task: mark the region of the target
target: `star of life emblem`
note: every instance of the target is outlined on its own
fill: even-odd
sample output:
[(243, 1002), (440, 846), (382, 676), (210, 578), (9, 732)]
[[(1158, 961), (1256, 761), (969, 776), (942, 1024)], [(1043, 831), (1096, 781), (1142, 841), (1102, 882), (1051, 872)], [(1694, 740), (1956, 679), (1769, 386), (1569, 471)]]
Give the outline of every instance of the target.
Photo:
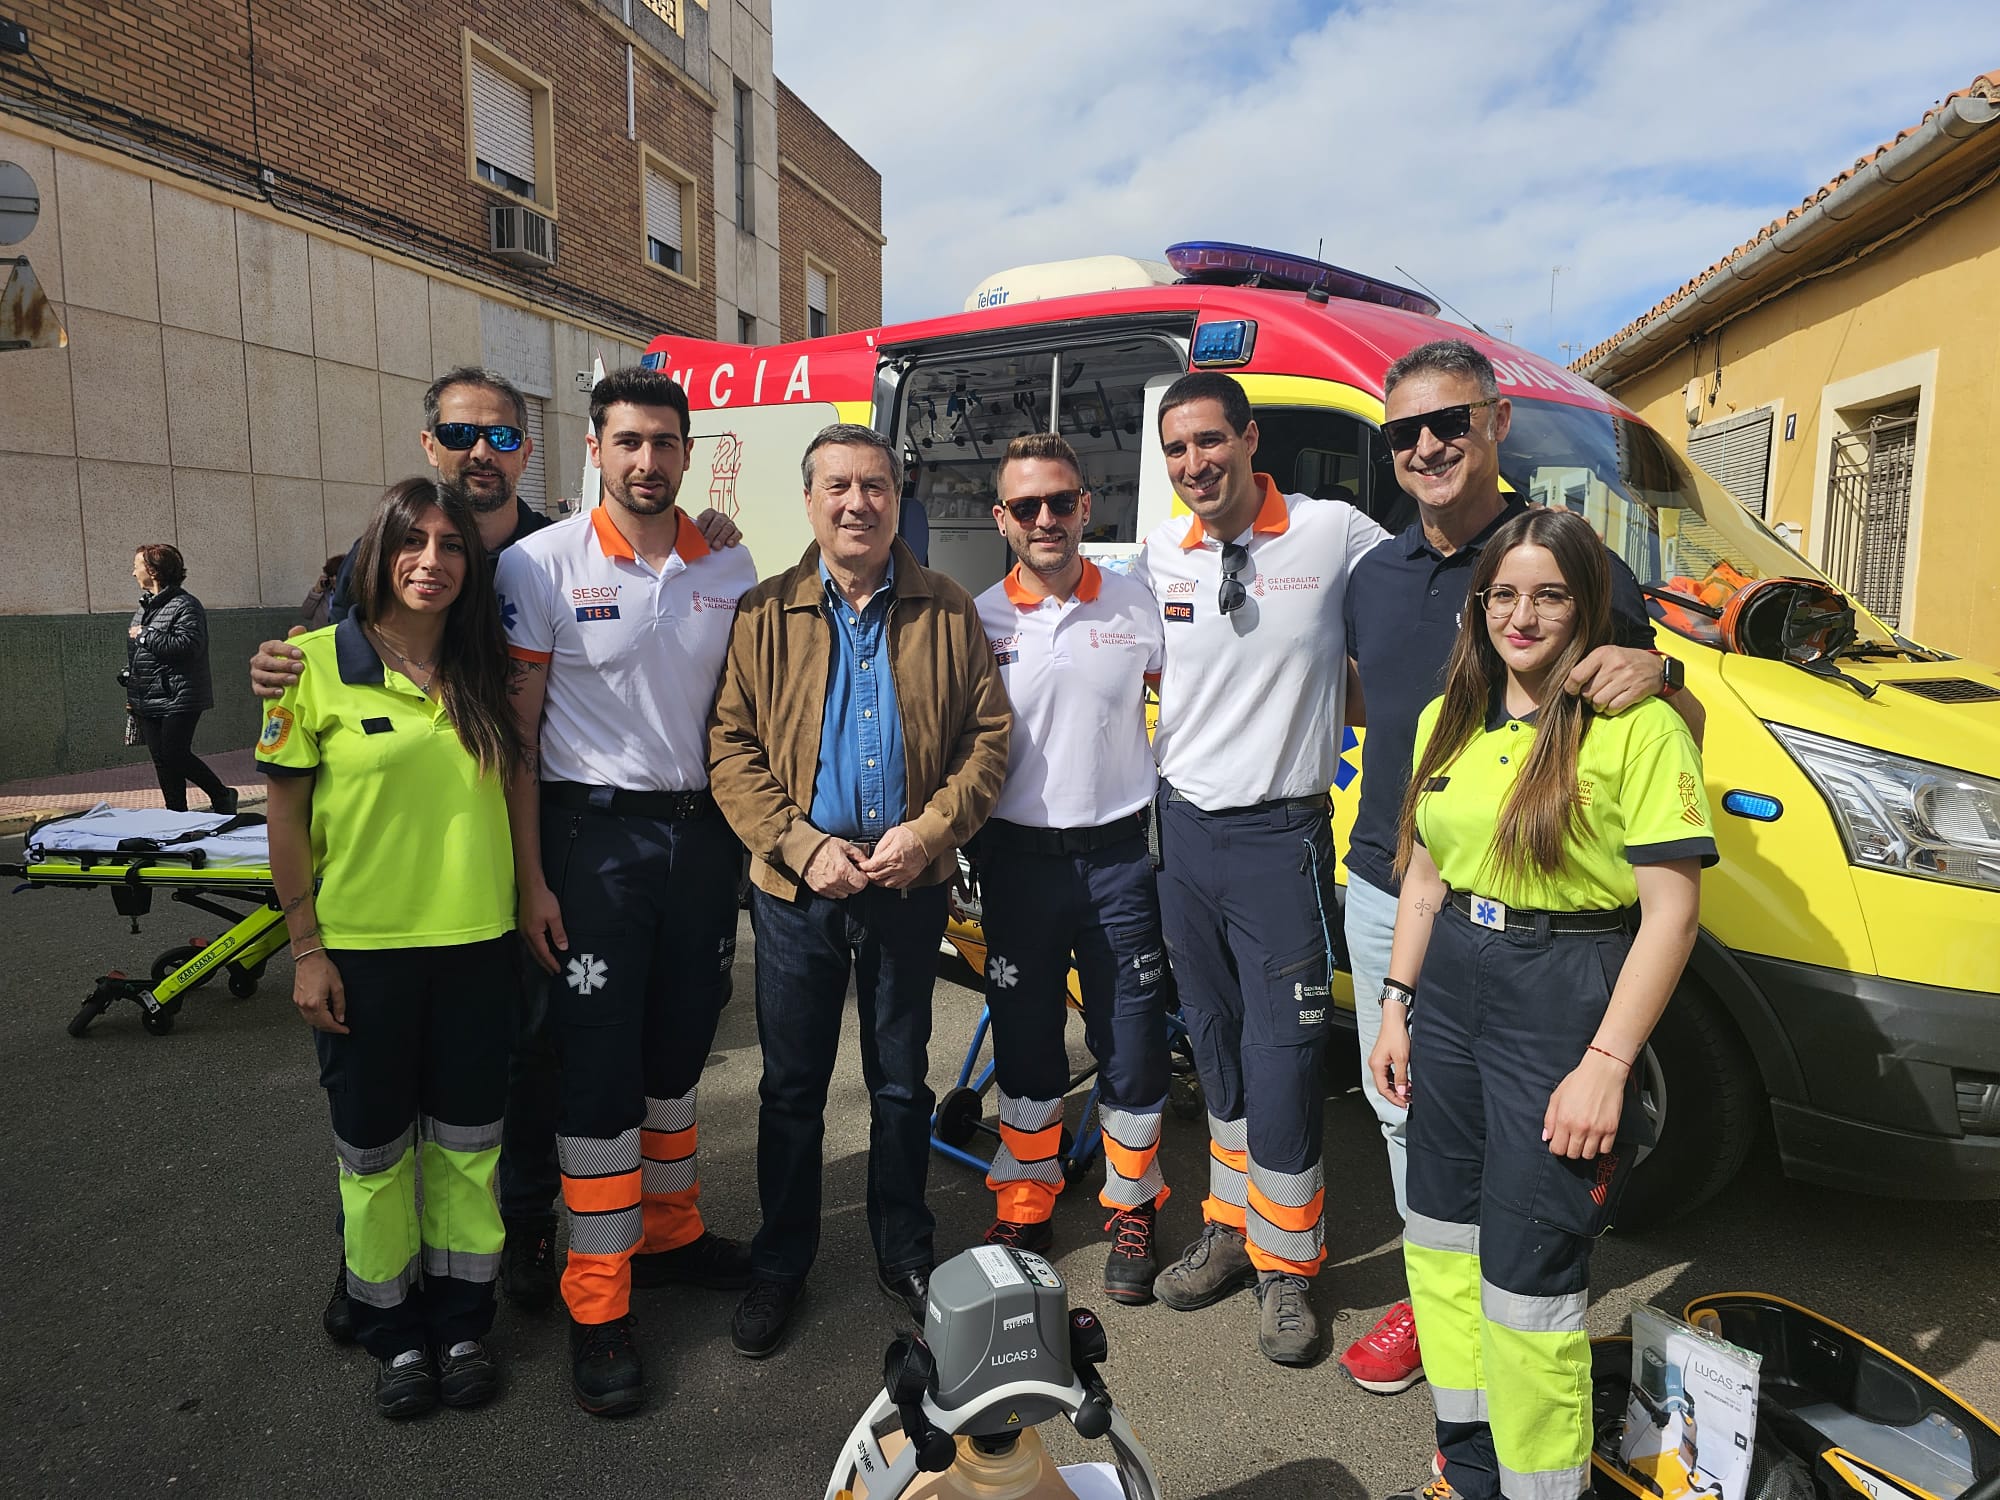
[(568, 986), (582, 995), (588, 995), (604, 987), (608, 981), (608, 966), (604, 961), (587, 952), (569, 961), (566, 977)]
[(1472, 903), (1471, 920), (1477, 925), (1496, 931), (1505, 931), (1507, 909), (1505, 905), (1489, 898), (1475, 898)]
[(987, 966), (987, 977), (999, 988), (1011, 988), (1018, 984), (1018, 968), (1000, 955), (992, 955)]

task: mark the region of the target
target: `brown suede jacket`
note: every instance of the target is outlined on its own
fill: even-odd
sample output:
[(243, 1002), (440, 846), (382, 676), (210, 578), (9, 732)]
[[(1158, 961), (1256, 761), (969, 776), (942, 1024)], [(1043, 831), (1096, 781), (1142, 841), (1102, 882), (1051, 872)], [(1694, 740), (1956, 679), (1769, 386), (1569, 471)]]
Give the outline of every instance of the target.
[[(761, 583), (740, 600), (710, 728), (710, 786), (722, 812), (752, 855), (752, 878), (760, 889), (785, 900), (797, 898), (802, 870), (827, 835), (810, 824), (834, 634), (824, 609), (817, 545), (790, 571)], [(924, 569), (901, 539), (896, 539), (887, 642), (904, 742), (908, 823), (931, 862), (918, 884), (940, 884), (956, 874), (955, 851), (981, 827), (997, 799), (1007, 769), (1011, 710), (972, 597), (950, 577)]]

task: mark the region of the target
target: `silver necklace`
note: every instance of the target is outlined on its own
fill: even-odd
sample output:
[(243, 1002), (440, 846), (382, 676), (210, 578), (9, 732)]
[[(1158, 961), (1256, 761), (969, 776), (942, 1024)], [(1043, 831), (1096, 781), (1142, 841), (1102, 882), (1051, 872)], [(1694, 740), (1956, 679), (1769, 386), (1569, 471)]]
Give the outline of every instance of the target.
[[(427, 695), (434, 676), (436, 663), (435, 659), (428, 661), (417, 660), (407, 656), (394, 645), (378, 627), (371, 627), (376, 640), (406, 669), (406, 675)], [(418, 681), (415, 674), (418, 670), (424, 673), (422, 680)]]

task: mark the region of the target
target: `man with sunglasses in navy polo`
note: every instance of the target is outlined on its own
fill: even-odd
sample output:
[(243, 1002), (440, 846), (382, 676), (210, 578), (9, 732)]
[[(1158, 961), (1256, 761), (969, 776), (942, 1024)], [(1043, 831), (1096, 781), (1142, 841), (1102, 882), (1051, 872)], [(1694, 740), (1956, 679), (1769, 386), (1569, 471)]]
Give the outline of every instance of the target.
[[(523, 1011), (512, 1058), (497, 1186), (507, 1233), (500, 1278), (510, 1303), (537, 1311), (553, 1304), (557, 1287), (555, 1202), (559, 1181), (555, 1125), (558, 1102), (557, 1061), (547, 1029), (545, 995), (538, 980), (524, 986)], [(467, 497), (490, 557), (553, 523), (518, 497), (518, 487), (534, 447), (526, 429), (526, 401), (506, 377), (476, 366), (459, 366), (438, 377), (425, 391), (421, 448), (443, 481), (457, 486)], [(277, 698), (301, 675), (302, 652), (285, 641), (263, 641), (250, 664), (251, 689), (260, 698)], [(342, 1343), (353, 1338), (343, 1259), (321, 1319), (327, 1335)], [(338, 624), (354, 607), (352, 580), (359, 545), (357, 541), (342, 561), (328, 605), (328, 625)], [(736, 545), (740, 534), (732, 521), (710, 509), (695, 520), (707, 544), (718, 548)]]
[[(1364, 1094), (1380, 1122), (1389, 1155), (1396, 1207), (1405, 1219), (1406, 1109), (1378, 1093), (1365, 1065), (1379, 1031), (1383, 991), (1395, 921), (1398, 885), (1393, 872), (1397, 820), (1409, 777), (1419, 715), (1440, 688), (1477, 558), (1486, 540), (1527, 502), (1500, 489), (1500, 450), (1513, 416), (1488, 357), (1463, 339), (1444, 339), (1422, 345), (1397, 360), (1386, 373), (1384, 433), (1399, 485), (1418, 505), (1418, 520), (1362, 558), (1349, 583), (1344, 632), (1365, 699), (1367, 727), (1359, 805), (1348, 849), (1344, 929), (1353, 977)], [(1612, 553), (1612, 604), (1617, 642), (1592, 653), (1565, 684), (1611, 714), (1655, 694), (1667, 694), (1699, 737), (1702, 711), (1690, 695), (1679, 691), (1679, 664), (1652, 651), (1653, 631), (1638, 584), (1623, 561)], [(1398, 1394), (1423, 1378), (1418, 1336), (1408, 1301), (1398, 1302), (1339, 1358), (1341, 1367), (1361, 1388), (1379, 1394)]]
[(1333, 856), (1329, 799), (1341, 739), (1348, 660), (1341, 629), (1350, 570), (1386, 533), (1354, 505), (1281, 493), (1271, 478), (1252, 469), (1259, 437), (1243, 387), (1226, 375), (1202, 371), (1180, 377), (1162, 396), (1158, 429), (1169, 479), (1187, 508), (1147, 536), (1136, 571), (1155, 594), (1166, 650), (1155, 749), (1159, 769), (1160, 897), (1165, 935), (1210, 1120), (1210, 1185), (1201, 1237), (1155, 1281), (1157, 1298), (1177, 1311), (1203, 1307), (1247, 1286), (1257, 1288), (1259, 1350), (1278, 1364), (1309, 1365), (1320, 1351), (1320, 1328), (1307, 1291), (1323, 1260), (1322, 1061), (1330, 1009)]

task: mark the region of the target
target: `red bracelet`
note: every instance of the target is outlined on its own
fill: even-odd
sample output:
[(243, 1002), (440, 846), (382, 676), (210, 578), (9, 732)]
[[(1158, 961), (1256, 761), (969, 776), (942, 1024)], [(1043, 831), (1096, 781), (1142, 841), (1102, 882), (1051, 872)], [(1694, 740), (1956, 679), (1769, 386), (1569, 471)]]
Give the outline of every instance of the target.
[(1630, 1072), (1633, 1063), (1593, 1043), (1588, 1045), (1587, 1050), (1604, 1056), (1620, 1063)]

